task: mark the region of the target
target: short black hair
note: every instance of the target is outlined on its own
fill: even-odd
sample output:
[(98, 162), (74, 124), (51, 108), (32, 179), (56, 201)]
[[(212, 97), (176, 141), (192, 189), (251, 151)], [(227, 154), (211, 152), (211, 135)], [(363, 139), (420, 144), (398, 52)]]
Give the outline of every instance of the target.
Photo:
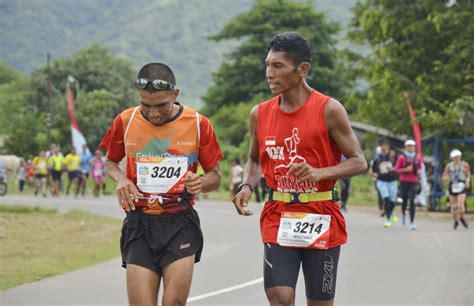
[[(158, 79), (163, 80), (173, 85), (176, 85), (176, 80), (173, 72), (170, 67), (163, 63), (159, 63), (153, 62), (155, 63), (149, 63), (145, 65), (139, 70), (137, 78), (143, 78), (149, 80), (153, 80)], [(158, 91), (151, 86), (149, 83), (145, 89), (150, 92)]]
[(269, 44), (267, 48), (267, 52), (272, 51), (277, 52), (281, 51), (285, 52), (285, 56), (289, 58), (293, 61), (295, 66), (296, 66), (303, 62), (310, 62), (311, 58), (311, 52), (310, 45), (307, 39), (300, 34), (296, 32), (283, 32), (275, 35)]
[(378, 142), (380, 144), (378, 145), (386, 144), (390, 145), (391, 143), (389, 139), (390, 138), (385, 137), (381, 137)]

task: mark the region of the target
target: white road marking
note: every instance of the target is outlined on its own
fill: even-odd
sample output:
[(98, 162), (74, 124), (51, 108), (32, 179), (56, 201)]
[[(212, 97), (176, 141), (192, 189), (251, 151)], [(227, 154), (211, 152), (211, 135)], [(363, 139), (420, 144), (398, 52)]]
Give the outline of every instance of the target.
[(197, 296), (189, 298), (186, 302), (191, 302), (204, 299), (210, 297), (237, 290), (263, 282), (263, 277), (257, 279), (255, 279), (251, 281), (240, 284), (215, 291)]

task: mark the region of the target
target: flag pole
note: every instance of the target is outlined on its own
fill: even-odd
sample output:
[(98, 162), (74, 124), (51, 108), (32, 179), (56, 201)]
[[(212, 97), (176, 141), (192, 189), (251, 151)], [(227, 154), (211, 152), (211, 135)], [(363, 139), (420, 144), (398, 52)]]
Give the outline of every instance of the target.
[(47, 144), (47, 148), (50, 148), (51, 142), (51, 132), (52, 120), (51, 99), (51, 80), (50, 61), (51, 57), (49, 52), (47, 52), (47, 111), (46, 124)]

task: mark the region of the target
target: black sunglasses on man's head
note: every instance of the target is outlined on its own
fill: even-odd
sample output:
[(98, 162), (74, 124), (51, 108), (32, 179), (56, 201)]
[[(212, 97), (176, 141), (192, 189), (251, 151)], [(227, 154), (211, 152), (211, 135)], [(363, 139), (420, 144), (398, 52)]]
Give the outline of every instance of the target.
[(160, 91), (161, 90), (174, 90), (175, 86), (166, 81), (158, 79), (152, 80), (150, 80), (142, 78), (137, 78), (135, 81), (135, 87), (142, 90), (146, 88), (149, 84), (151, 84), (153, 88)]

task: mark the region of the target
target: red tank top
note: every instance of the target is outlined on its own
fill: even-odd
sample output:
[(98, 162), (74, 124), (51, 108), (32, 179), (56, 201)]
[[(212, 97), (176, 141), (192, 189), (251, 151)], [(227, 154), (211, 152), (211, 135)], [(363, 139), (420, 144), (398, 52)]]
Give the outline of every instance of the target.
[[(323, 168), (337, 165), (341, 160), (341, 154), (335, 142), (330, 138), (323, 113), (330, 98), (314, 90), (302, 106), (292, 112), (284, 112), (279, 105), (279, 95), (259, 105), (257, 133), (261, 166), (267, 185), (274, 190), (286, 192), (295, 192), (328, 191), (334, 187), (335, 180), (326, 180), (315, 183), (309, 183), (297, 184), (295, 176), (288, 176), (287, 172), (291, 164), (305, 162), (316, 168)], [(329, 249), (347, 242), (347, 236), (344, 218), (339, 209), (338, 203), (327, 201), (312, 202), (304, 204), (288, 204), (278, 201), (266, 203), (260, 218), (261, 230), (263, 242), (277, 243), (277, 235), (280, 222), (280, 216), (282, 212), (299, 212), (331, 215), (330, 236), (328, 245)]]

